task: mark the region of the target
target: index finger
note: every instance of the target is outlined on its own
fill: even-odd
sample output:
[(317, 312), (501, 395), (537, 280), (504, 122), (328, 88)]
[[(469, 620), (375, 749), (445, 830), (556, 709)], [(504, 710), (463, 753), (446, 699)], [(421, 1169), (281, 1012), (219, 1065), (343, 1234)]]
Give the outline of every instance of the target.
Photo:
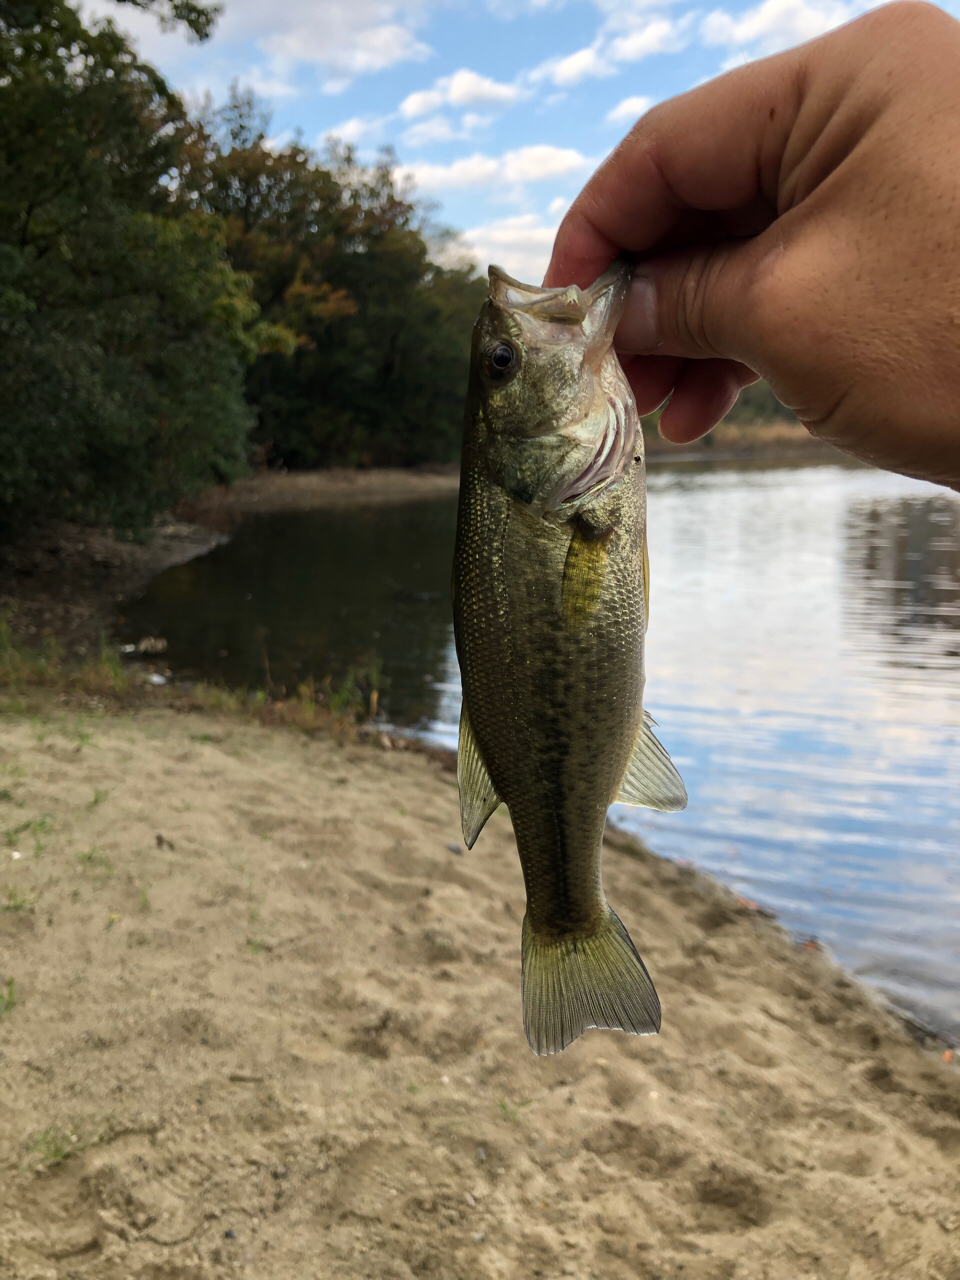
[(802, 48), (747, 65), (650, 110), (592, 176), (560, 225), (544, 285), (577, 284), (584, 288), (597, 278), (617, 254), (624, 250), (641, 253), (651, 250), (693, 212), (732, 214), (765, 203), (776, 210), (782, 158), (801, 105), (806, 51)]

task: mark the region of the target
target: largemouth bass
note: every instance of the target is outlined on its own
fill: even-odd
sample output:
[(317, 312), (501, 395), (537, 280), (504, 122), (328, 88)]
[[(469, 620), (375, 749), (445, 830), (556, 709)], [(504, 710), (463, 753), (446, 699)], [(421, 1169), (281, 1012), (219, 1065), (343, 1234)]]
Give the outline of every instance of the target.
[(635, 401), (611, 345), (630, 281), (630, 265), (621, 260), (588, 289), (527, 287), (491, 266), (489, 294), (475, 327), (465, 421), (453, 591), (456, 640), (463, 687), (458, 766), (463, 834), (469, 849), (501, 800), (509, 806), (528, 898), (522, 933), (522, 995), (524, 1030), (534, 1054), (555, 1054), (591, 1026), (644, 1034), (660, 1030), (660, 1005), (652, 981), (626, 929), (605, 899), (601, 876), (602, 839), (608, 805), (614, 800), (672, 811), (686, 806), (684, 785), (643, 712), (644, 642), (649, 596), (645, 525), (645, 469)]

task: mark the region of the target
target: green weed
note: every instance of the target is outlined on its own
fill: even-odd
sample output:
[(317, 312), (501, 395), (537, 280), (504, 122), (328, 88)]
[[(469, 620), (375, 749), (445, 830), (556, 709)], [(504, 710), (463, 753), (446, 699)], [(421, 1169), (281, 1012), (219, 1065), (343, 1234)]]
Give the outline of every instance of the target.
[(99, 848), (94, 847), (78, 854), (76, 859), (84, 866), (91, 869), (98, 869), (108, 877), (112, 877), (115, 873), (115, 869), (111, 860)]
[(17, 912), (25, 910), (35, 905), (36, 898), (21, 894), (15, 886), (8, 886), (4, 900), (0, 905), (0, 910), (7, 912)]
[(78, 1151), (78, 1136), (51, 1125), (46, 1129), (32, 1136), (25, 1144), (26, 1150), (37, 1157), (42, 1164), (49, 1166), (62, 1162)]
[(11, 1012), (17, 1006), (18, 1002), (13, 978), (8, 978), (5, 984), (0, 984), (0, 1019)]
[(139, 910), (143, 913), (149, 912), (151, 908), (151, 902), (149, 894), (146, 888), (141, 888), (139, 892), (138, 901)]
[(4, 831), (4, 837), (7, 845), (11, 847), (17, 843), (19, 837), (25, 834), (32, 834), (36, 836), (49, 833), (53, 827), (53, 820), (48, 814), (41, 818), (26, 821)]
[(506, 1101), (501, 1099), (498, 1102), (501, 1118), (510, 1122), (516, 1122), (519, 1116), (520, 1110), (530, 1105), (532, 1100), (525, 1100), (521, 1101), (514, 1106), (509, 1105)]
[(92, 810), (94, 809), (106, 800), (111, 792), (107, 789), (95, 789), (93, 796), (87, 807)]

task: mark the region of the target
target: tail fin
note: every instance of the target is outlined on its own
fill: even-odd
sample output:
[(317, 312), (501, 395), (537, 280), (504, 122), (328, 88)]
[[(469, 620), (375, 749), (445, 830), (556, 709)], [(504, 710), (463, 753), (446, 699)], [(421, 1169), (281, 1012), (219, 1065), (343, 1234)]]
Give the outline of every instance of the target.
[(642, 960), (620, 919), (608, 906), (598, 930), (586, 937), (576, 933), (558, 937), (536, 933), (524, 918), (522, 937), (522, 993), (524, 1030), (531, 1048), (536, 1055), (556, 1054), (588, 1028), (620, 1029), (633, 1034), (654, 1034), (660, 1030), (661, 1012), (658, 997)]

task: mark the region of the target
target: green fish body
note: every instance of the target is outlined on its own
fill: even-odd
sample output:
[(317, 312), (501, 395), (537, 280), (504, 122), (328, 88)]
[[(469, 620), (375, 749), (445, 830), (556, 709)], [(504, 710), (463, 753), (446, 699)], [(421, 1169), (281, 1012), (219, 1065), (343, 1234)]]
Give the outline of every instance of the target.
[(461, 486), (453, 582), (455, 628), (463, 691), (458, 769), (464, 837), (469, 848), (500, 801), (508, 804), (528, 893), (522, 940), (522, 991), (525, 1033), (535, 1054), (556, 1053), (590, 1026), (647, 1034), (660, 1029), (660, 1006), (652, 982), (625, 928), (605, 900), (601, 876), (602, 839), (608, 806), (615, 800), (671, 810), (685, 807), (686, 790), (643, 713), (644, 647), (648, 594), (645, 541), (645, 470), (634, 399), (611, 346), (629, 284), (630, 267), (619, 262), (589, 289), (534, 289), (490, 268), (490, 293), (475, 327), (463, 446)]

